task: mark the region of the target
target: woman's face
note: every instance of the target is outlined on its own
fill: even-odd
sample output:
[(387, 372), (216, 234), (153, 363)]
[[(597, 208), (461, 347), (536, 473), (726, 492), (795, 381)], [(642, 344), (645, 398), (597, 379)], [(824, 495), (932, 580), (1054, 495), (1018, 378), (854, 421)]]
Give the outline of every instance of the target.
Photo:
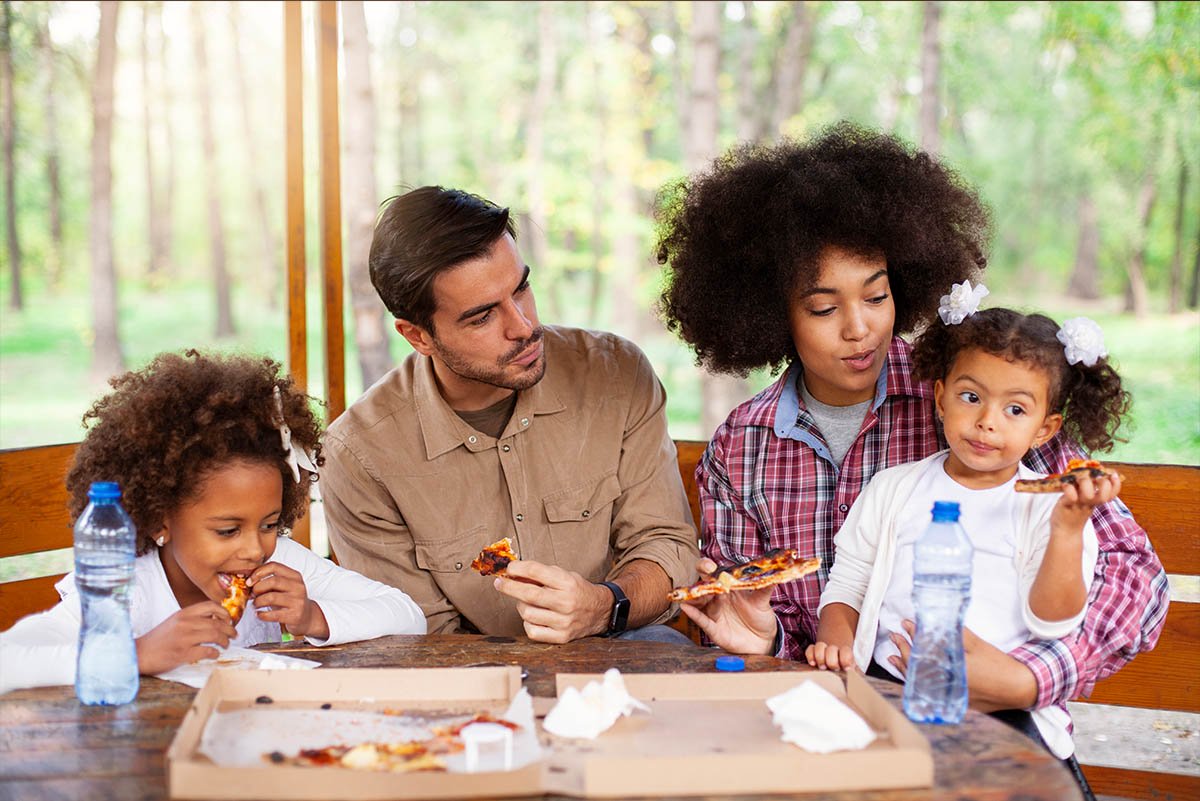
[(820, 402), (833, 406), (848, 406), (871, 399), (891, 340), (895, 318), (895, 309), (888, 280), (886, 260), (882, 254), (864, 256), (833, 246), (826, 246), (819, 259), (819, 275), (814, 287), (797, 293), (790, 303), (789, 316), (792, 338), (804, 370), (804, 380), (809, 392)]
[(166, 539), (159, 553), (170, 585), (182, 608), (207, 599), (219, 602), (225, 596), (231, 574), (248, 575), (274, 554), (282, 505), (282, 478), (278, 469), (267, 463), (235, 461), (218, 468), (206, 476), (197, 495), (166, 516), (161, 534)]

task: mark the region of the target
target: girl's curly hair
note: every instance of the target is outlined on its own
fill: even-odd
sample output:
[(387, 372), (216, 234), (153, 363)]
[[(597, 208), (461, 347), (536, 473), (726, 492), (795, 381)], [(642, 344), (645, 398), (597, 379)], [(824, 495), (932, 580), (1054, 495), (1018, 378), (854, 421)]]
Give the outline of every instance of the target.
[(1063, 434), (1089, 451), (1107, 451), (1113, 446), (1121, 419), (1130, 409), (1131, 395), (1123, 389), (1120, 377), (1106, 359), (1100, 359), (1091, 367), (1079, 363), (1072, 365), (1066, 361), (1063, 344), (1057, 339), (1059, 325), (1042, 314), (1023, 314), (1006, 308), (991, 308), (974, 313), (958, 325), (931, 324), (913, 343), (913, 375), (922, 380), (945, 380), (959, 354), (966, 350), (975, 349), (1041, 370), (1049, 379), (1049, 413), (1063, 414)]
[(909, 333), (933, 317), (944, 287), (974, 276), (985, 267), (991, 217), (973, 190), (926, 153), (913, 151), (895, 138), (842, 122), (808, 143), (785, 139), (774, 145), (743, 144), (718, 158), (709, 169), (666, 186), (657, 201), (658, 261), (665, 266), (665, 284), (658, 310), (664, 322), (694, 348), (698, 363), (713, 371), (743, 375), (765, 365), (777, 370), (797, 357), (789, 329), (789, 300), (816, 283), (822, 249), (832, 245), (865, 256), (884, 255), (896, 309), (896, 333)]
[(67, 479), (72, 519), (77, 518), (88, 502), (87, 493), (93, 481), (117, 481), (121, 488), (123, 505), (137, 528), (137, 554), (146, 553), (168, 514), (196, 496), (208, 474), (233, 460), (273, 465), (283, 478), (281, 526), (289, 526), (307, 511), (310, 485), (318, 477), (301, 468), (301, 480), (296, 482), (283, 450), (274, 398), (275, 387), (279, 388), (284, 418), (290, 429), (293, 445), (313, 451), (317, 467), (325, 462), (320, 453), (320, 423), (310, 406), (310, 398), (297, 389), (278, 363), (270, 359), (206, 354), (190, 349), (183, 354), (161, 353), (145, 368), (110, 379), (113, 391), (98, 400), (83, 417), (84, 427), (92, 424), (79, 448)]

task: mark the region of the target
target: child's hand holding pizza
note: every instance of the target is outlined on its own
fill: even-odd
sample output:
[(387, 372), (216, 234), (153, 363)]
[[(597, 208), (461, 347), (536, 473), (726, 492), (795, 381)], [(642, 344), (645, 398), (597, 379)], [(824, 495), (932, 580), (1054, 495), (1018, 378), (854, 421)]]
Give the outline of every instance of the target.
[(256, 568), (247, 581), (260, 620), (278, 622), (294, 635), (310, 637), (317, 640), (328, 639), (329, 631), (325, 615), (317, 603), (308, 598), (306, 587), (299, 571), (273, 561)]
[(176, 612), (136, 641), (139, 672), (145, 675), (153, 675), (207, 658), (218, 657), (217, 646), (226, 647), (237, 634), (227, 611), (214, 601), (204, 601), (186, 607)]

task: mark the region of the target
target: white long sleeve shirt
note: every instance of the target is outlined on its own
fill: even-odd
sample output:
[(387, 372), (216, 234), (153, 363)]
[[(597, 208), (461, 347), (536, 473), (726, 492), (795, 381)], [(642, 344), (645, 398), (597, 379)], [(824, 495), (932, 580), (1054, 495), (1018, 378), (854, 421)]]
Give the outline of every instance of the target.
[[(370, 639), (391, 634), (424, 634), (427, 629), (425, 616), (415, 602), (400, 590), (341, 567), (289, 539), (279, 538), (271, 561), (293, 568), (302, 575), (309, 598), (319, 604), (328, 624), (329, 636), (326, 640), (305, 639), (318, 646)], [(72, 571), (56, 585), (62, 601), (49, 610), (23, 618), (7, 631), (0, 634), (0, 694), (16, 688), (73, 684), (81, 618), (80, 600)], [(136, 558), (131, 593), (131, 618), (135, 640), (144, 635), (180, 610), (156, 550)], [(259, 621), (251, 600), (236, 629), (237, 635), (231, 645), (243, 646), (282, 641), (279, 623)]]
[[(903, 546), (901, 533), (918, 517), (923, 530), (929, 519), (928, 491), (935, 471), (943, 471), (947, 450), (918, 461), (878, 472), (856, 501), (835, 538), (835, 557), (818, 611), (831, 603), (843, 603), (860, 612), (852, 653), (860, 670), (866, 671), (879, 642), (880, 626), (885, 620), (881, 613), (896, 593), (888, 593), (896, 579), (898, 553)], [(1051, 514), (1059, 495), (1010, 492), (1009, 509), (1002, 515), (995, 513), (997, 526), (965, 526), (978, 554), (985, 547), (993, 559), (1004, 537), (995, 535), (998, 526), (1011, 531), (1011, 561), (1016, 581), (1009, 589), (983, 579), (974, 580), (966, 625), (997, 648), (1006, 649), (1033, 638), (1056, 639), (1071, 633), (1083, 620), (1086, 607), (1067, 620), (1045, 622), (1032, 612), (1028, 599), (1049, 542)], [(1034, 720), (1052, 752), (1064, 759), (1073, 753), (1069, 716), (1064, 707), (1053, 706), (1033, 711)], [(1098, 553), (1097, 538), (1089, 520), (1084, 529), (1081, 573), (1086, 586), (1090, 583)], [(960, 497), (943, 499), (961, 501), (965, 511), (972, 493), (986, 494), (993, 491), (960, 488)], [(1021, 465), (1016, 478), (1033, 479), (1042, 476)], [(909, 554), (907, 584), (911, 592), (911, 558)], [(1015, 595), (1020, 612), (1002, 612), (1012, 607)], [(977, 571), (985, 560), (976, 559)]]

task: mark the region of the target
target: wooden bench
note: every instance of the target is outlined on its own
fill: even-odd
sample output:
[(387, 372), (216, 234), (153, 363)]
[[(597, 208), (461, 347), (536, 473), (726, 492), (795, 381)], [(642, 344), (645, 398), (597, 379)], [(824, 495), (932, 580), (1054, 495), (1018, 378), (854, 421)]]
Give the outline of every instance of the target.
[[(1200, 713), (1200, 603), (1173, 602), (1169, 608), (1167, 619), (1156, 648), (1135, 658), (1117, 673), (1097, 684), (1090, 698), (1077, 700), (1116, 706)], [(1200, 467), (1189, 466), (1112, 463), (1126, 477), (1121, 497), (1147, 532), (1165, 568), (1171, 576), (1200, 576)], [(1083, 769), (1096, 794), (1140, 799), (1200, 799), (1200, 776), (1085, 765)], [(700, 518), (699, 498), (694, 472), (707, 443), (694, 441), (676, 441), (678, 464), (698, 531)], [(697, 633), (686, 619), (677, 626), (694, 637)]]
[[(75, 444), (0, 451), (0, 557), (37, 553), (71, 547), (72, 539), (64, 479), (75, 453)], [(1200, 603), (1172, 603), (1157, 649), (1138, 657), (1118, 673), (1098, 684), (1089, 702), (1141, 708), (1200, 712)], [(1198, 576), (1200, 570), (1200, 467), (1164, 465), (1118, 464), (1118, 468), (1127, 478), (1122, 497), (1149, 534), (1169, 575)], [(1085, 765), (1085, 772), (1098, 793), (1141, 799), (1200, 798), (1200, 777)], [(19, 617), (51, 607), (58, 599), (53, 586), (62, 574), (0, 583), (0, 631), (9, 628)], [(694, 471), (706, 442), (677, 441), (678, 465), (697, 525), (701, 515)], [(307, 545), (307, 528), (297, 527), (297, 538)], [(698, 636), (685, 620), (678, 625), (693, 636)]]

